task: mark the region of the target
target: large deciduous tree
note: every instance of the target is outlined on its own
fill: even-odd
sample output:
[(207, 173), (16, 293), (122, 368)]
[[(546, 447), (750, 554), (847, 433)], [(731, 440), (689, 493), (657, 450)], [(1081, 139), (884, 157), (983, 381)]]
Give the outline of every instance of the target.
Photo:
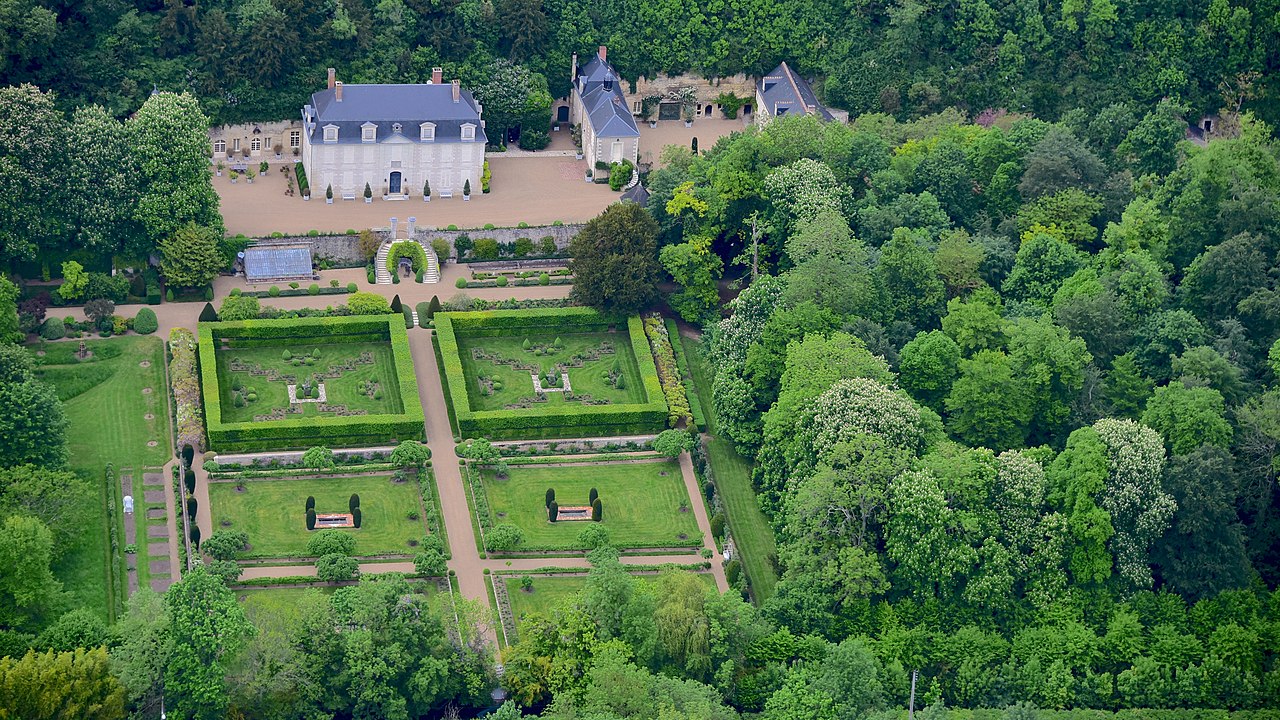
[(65, 119), (55, 106), (53, 94), (41, 92), (35, 85), (24, 85), (0, 88), (0, 219), (0, 259), (35, 260), (41, 252), (59, 246), (65, 212), (61, 167), (67, 158), (65, 146), (61, 142), (65, 134)]
[(180, 716), (204, 720), (214, 720), (225, 716), (228, 704), (224, 680), (228, 662), (254, 633), (254, 627), (246, 618), (234, 595), (221, 580), (198, 565), (168, 590), (165, 598), (168, 611), (171, 654), (165, 673), (165, 698), (171, 709)]
[(683, 243), (663, 247), (659, 256), (663, 267), (682, 288), (668, 297), (668, 303), (685, 320), (692, 323), (700, 323), (717, 316), (719, 305), (717, 285), (723, 266), (722, 259), (711, 251), (711, 239), (707, 237), (695, 237)]
[(144, 237), (133, 215), (140, 189), (139, 176), (134, 166), (134, 156), (124, 125), (97, 105), (77, 108), (71, 118), (67, 149), (69, 164), (66, 175), (67, 210), (75, 247), (86, 249), (103, 257), (122, 251), (131, 256), (142, 258), (152, 245), (138, 241)]
[(53, 536), (41, 520), (27, 516), (15, 515), (7, 518), (0, 526), (0, 627), (34, 629), (43, 621), (47, 621), (64, 601), (61, 584), (53, 575), (50, 566), (53, 555)]
[(125, 693), (120, 683), (113, 674), (106, 648), (98, 647), (93, 649), (78, 648), (67, 652), (29, 652), (21, 658), (9, 657), (0, 658), (0, 704), (7, 716), (29, 720), (53, 720), (73, 717), (82, 720), (119, 720), (125, 717)]
[(37, 379), (33, 370), (31, 358), (23, 348), (10, 345), (0, 345), (0, 439), (0, 467), (9, 467), (26, 463), (47, 467), (59, 467), (66, 462), (66, 443), (65, 432), (67, 424), (61, 405), (53, 388)]
[(483, 106), (487, 129), (491, 130), (490, 143), (505, 146), (507, 131), (528, 122), (533, 129), (545, 129), (552, 100), (544, 76), (526, 67), (504, 59), (498, 59), (487, 71), (487, 79), (474, 87), (475, 95)]
[(584, 304), (609, 314), (631, 314), (642, 310), (654, 301), (660, 270), (657, 255), (657, 224), (644, 208), (634, 203), (616, 203), (586, 224), (570, 243), (571, 267), (574, 275), (573, 298)]
[(211, 151), (208, 133), (209, 122), (195, 98), (188, 94), (154, 93), (130, 120), (126, 126), (141, 189), (134, 215), (152, 246), (171, 240), (190, 225), (209, 230), (215, 239), (221, 236), (223, 229), (218, 197), (212, 186), (209, 160)]
[(1173, 590), (1190, 599), (1209, 597), (1224, 590), (1243, 587), (1249, 578), (1250, 566), (1245, 550), (1243, 529), (1236, 510), (1237, 481), (1230, 454), (1222, 448), (1204, 445), (1169, 462), (1165, 477), (1165, 484), (1177, 506), (1170, 526), (1156, 545), (1153, 554), (1163, 580)]

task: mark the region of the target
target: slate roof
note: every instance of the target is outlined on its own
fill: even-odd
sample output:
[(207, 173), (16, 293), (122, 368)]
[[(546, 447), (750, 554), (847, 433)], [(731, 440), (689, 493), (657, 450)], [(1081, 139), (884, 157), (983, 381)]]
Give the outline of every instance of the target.
[(822, 120), (829, 121), (836, 119), (817, 99), (810, 84), (790, 68), (785, 61), (771, 72), (762, 77), (757, 88), (764, 100), (765, 110), (773, 116), (796, 115), (808, 114), (811, 107)]
[(609, 63), (596, 56), (578, 70), (577, 91), (597, 137), (639, 137), (640, 133), (621, 87), (621, 79)]
[[(435, 123), (435, 142), (461, 142), (461, 126), (467, 123), (475, 124), (475, 143), (483, 144), (488, 140), (481, 122), (479, 105), (470, 91), (461, 89), (459, 102), (453, 102), (451, 83), (435, 84), (346, 84), (343, 88), (343, 101), (336, 101), (334, 89), (326, 89), (313, 94), (311, 100), (312, 120), (307, 125), (307, 130), (317, 142), (323, 138), (322, 128), (327, 125), (338, 125), (338, 144), (362, 144), (361, 126), (371, 122), (377, 126), (376, 141), (381, 144), (395, 137), (402, 141), (420, 142), (420, 125), (425, 122)], [(401, 133), (395, 133), (392, 126), (398, 123), (402, 126)]]
[(649, 191), (646, 189), (642, 183), (637, 183), (636, 185), (622, 193), (620, 197), (620, 202), (633, 202), (643, 207), (647, 206), (650, 195)]
[(246, 279), (251, 282), (265, 280), (296, 278), (310, 278), (312, 274), (312, 264), (311, 247), (307, 245), (273, 246), (251, 246), (244, 251), (244, 260)]

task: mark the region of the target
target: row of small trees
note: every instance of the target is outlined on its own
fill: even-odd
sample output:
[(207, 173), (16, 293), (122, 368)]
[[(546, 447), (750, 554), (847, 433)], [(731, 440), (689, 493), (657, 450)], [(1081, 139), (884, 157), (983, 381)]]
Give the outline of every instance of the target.
[[(352, 516), (352, 521), (355, 528), (360, 528), (362, 523), (362, 515), (360, 507), (360, 500), (358, 494), (354, 493), (349, 497), (349, 511)], [(316, 522), (315, 499), (313, 496), (308, 496), (305, 504), (306, 526), (309, 531), (315, 529)]]
[[(588, 504), (591, 508), (592, 512), (591, 519), (594, 522), (602, 522), (602, 504), (597, 489), (592, 487), (589, 492)], [(554, 489), (548, 488), (545, 495), (545, 506), (547, 510), (549, 522), (557, 522), (558, 518), (559, 508)]]

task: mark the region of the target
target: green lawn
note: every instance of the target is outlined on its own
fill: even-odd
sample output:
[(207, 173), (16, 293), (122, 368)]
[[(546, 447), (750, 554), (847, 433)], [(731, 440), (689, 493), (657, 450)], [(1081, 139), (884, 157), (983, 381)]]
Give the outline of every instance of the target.
[(272, 615), (294, 615), (301, 601), (310, 594), (331, 595), (336, 588), (332, 587), (320, 587), (318, 588), (271, 588), (244, 590), (237, 590), (235, 593), (248, 618), (256, 624), (264, 617)]
[[(364, 410), (369, 414), (397, 414), (403, 410), (390, 343), (347, 343), (320, 345), (304, 344), (222, 349), (216, 351), (218, 369), (220, 401), (223, 423), (252, 422), (256, 416), (269, 414), (273, 409), (289, 407), (287, 384), (301, 384), (317, 373), (331, 369), (342, 373), (340, 377), (323, 379), (327, 404), (344, 406), (352, 410)], [(246, 366), (278, 371), (283, 378), (272, 381), (261, 375), (253, 375), (250, 370), (232, 371), (231, 366), (236, 359)], [(335, 413), (319, 413), (319, 403), (299, 403), (303, 416), (331, 416)], [(367, 352), (374, 362), (366, 364), (357, 362), (350, 371), (338, 366), (360, 357)], [(235, 406), (236, 395), (241, 395), (242, 407)], [(256, 395), (257, 400), (247, 401), (250, 391)], [(286, 350), (293, 356), (290, 360), (282, 359)], [(312, 356), (315, 350), (319, 350), (319, 357)]]
[(708, 457), (743, 567), (751, 584), (753, 595), (757, 603), (762, 603), (773, 594), (778, 579), (770, 559), (776, 556), (776, 545), (773, 530), (760, 509), (751, 479), (752, 469), (750, 462), (737, 453), (731, 440), (716, 436), (719, 430), (711, 402), (712, 374), (705, 360), (701, 342), (695, 339), (682, 337), (691, 372), (701, 397), (711, 439), (708, 445)]
[[(316, 479), (253, 479), (244, 481), (244, 492), (238, 491), (236, 482), (209, 483), (212, 518), (215, 530), (224, 527), (223, 521), (231, 521), (230, 528), (247, 532), (251, 548), (245, 557), (289, 557), (303, 555), (310, 535), (305, 526), (305, 501), (308, 496), (315, 496), (317, 512), (347, 513), (350, 494), (359, 493), (363, 527), (342, 529), (357, 536), (356, 554), (364, 556), (382, 554), (410, 554), (414, 552), (407, 542), (419, 539), (427, 533), (416, 482), (411, 480), (398, 485), (391, 482), (389, 475), (373, 475)], [(408, 511), (417, 509), (419, 520), (408, 520)]]
[[(583, 363), (583, 367), (568, 367), (567, 371), (574, 396), (606, 400), (611, 404), (644, 403), (645, 399), (636, 361), (626, 333), (563, 333), (542, 335), (483, 337), (459, 337), (458, 341), (472, 410), (499, 410), (510, 404), (532, 399), (535, 393), (529, 371), (496, 361), (502, 359), (540, 367), (543, 377), (559, 363), (570, 364), (576, 354)], [(581, 400), (566, 400), (564, 392), (546, 392), (547, 403), (581, 402)], [(478, 359), (473, 355), (476, 350), (487, 353), (491, 359)], [(620, 376), (623, 388), (617, 388), (614, 379)], [(596, 360), (587, 359), (589, 353), (600, 353)], [(523, 344), (526, 339), (532, 344), (529, 350), (524, 349)], [(613, 347), (613, 353), (600, 352), (604, 347)], [(557, 338), (561, 339), (561, 347), (553, 347)]]
[(612, 544), (618, 547), (672, 547), (701, 545), (701, 536), (691, 509), (681, 513), (681, 504), (688, 506), (689, 500), (678, 465), (674, 460), (640, 463), (589, 463), (570, 467), (512, 466), (507, 479), (497, 480), (492, 470), (483, 471), (483, 484), (494, 523), (515, 523), (524, 533), (523, 549), (583, 549), (576, 538), (587, 522), (548, 522), (545, 507), (545, 491), (552, 487), (561, 506), (586, 506), (591, 487), (597, 488), (602, 503), (603, 527), (608, 530)]
[[(528, 593), (520, 588), (520, 576), (506, 576), (506, 585), (512, 613), (518, 629), (524, 617), (537, 613), (545, 615), (567, 602), (586, 588), (587, 574), (572, 576), (558, 576), (554, 577), (532, 576), (533, 582), (532, 590)], [(707, 572), (694, 574), (710, 589), (716, 589), (714, 577)], [(656, 581), (657, 575), (636, 576), (640, 582), (649, 583)]]
[[(163, 345), (159, 337), (131, 336), (118, 338), (86, 341), (86, 348), (94, 354), (84, 362), (73, 357), (80, 344), (75, 341), (45, 343), (32, 348), (41, 376), (56, 387), (67, 417), (70, 464), (90, 484), (98, 512), (94, 513), (84, 532), (81, 546), (68, 550), (54, 570), (71, 596), (72, 606), (93, 608), (109, 619), (114, 613), (110, 595), (112, 565), (109, 550), (105, 505), (108, 495), (104, 480), (105, 464), (114, 463), (118, 475), (123, 468), (131, 468), (140, 487), (142, 467), (163, 465), (172, 455), (164, 367)], [(145, 531), (140, 528), (139, 546), (145, 546)]]

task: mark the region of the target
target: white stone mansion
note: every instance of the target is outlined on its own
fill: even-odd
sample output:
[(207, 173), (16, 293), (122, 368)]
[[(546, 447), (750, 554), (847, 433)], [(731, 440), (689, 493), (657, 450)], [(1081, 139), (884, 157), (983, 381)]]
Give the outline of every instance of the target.
[(468, 180), (473, 193), (479, 195), (486, 139), (480, 103), (456, 81), (444, 85), (441, 68), (435, 68), (432, 84), (345, 84), (335, 79), (335, 70), (329, 69), (328, 88), (312, 95), (311, 103), (302, 109), (303, 124), (301, 157), (313, 195), (321, 197), (331, 185), (335, 199), (361, 197), (367, 182), (374, 195), (397, 199), (422, 193), (424, 181), (429, 181), (432, 198), (461, 196)]

